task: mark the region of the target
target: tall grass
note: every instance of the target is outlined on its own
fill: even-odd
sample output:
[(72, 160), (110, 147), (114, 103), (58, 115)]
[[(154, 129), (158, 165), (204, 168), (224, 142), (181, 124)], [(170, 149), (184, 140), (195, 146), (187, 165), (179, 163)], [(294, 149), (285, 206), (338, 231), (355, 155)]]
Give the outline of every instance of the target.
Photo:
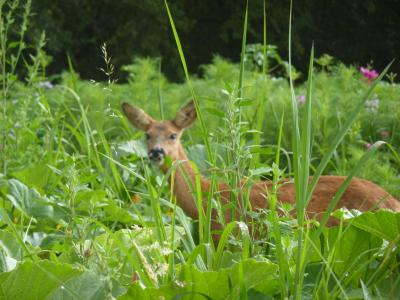
[[(125, 69), (152, 76), (132, 80), (128, 85), (117, 85), (113, 79), (110, 55), (103, 46), (107, 84), (87, 83), (79, 80), (70, 60), (70, 72), (62, 75), (56, 87), (46, 90), (35, 85), (45, 79), (38, 60), (34, 60), (25, 85), (15, 81), (15, 86), (9, 84), (10, 68), (3, 72), (3, 85), (6, 89), (4, 116), (18, 120), (21, 113), (26, 115), (25, 124), (31, 124), (28, 133), (17, 127), (19, 146), (8, 151), (2, 159), (4, 173), (0, 178), (0, 289), (9, 295), (27, 290), (25, 276), (43, 271), (43, 277), (37, 276), (39, 289), (30, 291), (31, 295), (49, 290), (43, 297), (95, 299), (111, 298), (136, 299), (162, 296), (168, 299), (203, 298), (209, 299), (230, 298), (253, 299), (257, 297), (281, 298), (348, 298), (383, 293), (387, 284), (394, 290), (400, 282), (389, 278), (398, 276), (398, 215), (386, 212), (364, 214), (345, 224), (346, 216), (339, 216), (340, 226), (332, 229), (325, 226), (329, 216), (353, 176), (357, 175), (367, 163), (381, 161), (390, 171), (397, 153), (379, 152), (383, 158), (374, 156), (383, 142), (376, 142), (357, 159), (341, 154), (353, 167), (347, 173), (348, 177), (336, 194), (318, 226), (312, 227), (304, 214), (319, 175), (327, 171), (340, 170), (333, 156), (353, 126), (376, 87), (395, 94), (396, 88), (379, 84), (387, 68), (356, 102), (347, 118), (341, 118), (340, 128), (329, 139), (324, 136), (326, 129), (340, 118), (330, 113), (320, 116), (327, 124), (318, 128), (312, 110), (319, 105), (329, 106), (331, 102), (315, 101), (314, 95), (322, 99), (320, 89), (330, 97), (325, 83), (338, 79), (338, 85), (358, 82), (351, 68), (338, 66), (338, 75), (315, 71), (313, 46), (310, 53), (307, 83), (295, 87), (291, 59), (289, 55), (289, 81), (267, 75), (267, 3), (264, 1), (262, 69), (259, 73), (246, 69), (245, 54), (250, 4), (245, 2), (240, 65), (233, 65), (217, 57), (212, 65), (205, 67), (205, 78), (200, 79), (189, 76), (180, 38), (174, 24), (173, 14), (165, 0), (166, 11), (186, 78), (186, 85), (167, 83), (160, 72), (161, 61), (138, 60)], [(150, 95), (138, 105), (166, 119), (182, 105), (175, 100), (190, 96), (194, 99), (200, 125), (187, 131), (189, 150), (195, 175), (194, 183), (187, 178), (199, 211), (199, 220), (192, 223), (177, 204), (173, 189), (176, 171), (185, 172), (181, 164), (173, 164), (167, 174), (161, 174), (146, 162), (146, 149), (140, 141), (141, 133), (133, 132), (134, 142), (125, 142), (132, 134), (130, 126), (119, 110), (121, 100), (139, 101), (143, 95)], [(272, 178), (272, 190), (267, 192), (268, 210), (253, 211), (249, 199), (249, 189), (254, 179)], [(288, 213), (292, 208), (279, 203), (278, 197), (283, 178), (293, 176), (295, 181), (297, 220)], [(27, 96), (38, 113), (28, 114), (27, 109), (11, 106), (10, 98)], [(231, 203), (221, 206), (218, 184), (223, 180), (233, 190)], [(218, 246), (212, 243), (212, 209), (222, 225)], [(210, 193), (201, 190), (200, 178), (202, 171), (210, 178)], [(360, 149), (360, 141), (349, 138), (342, 150)], [(295, 90), (306, 91), (305, 106), (298, 105)], [(383, 228), (373, 225), (387, 219), (393, 220)], [(5, 134), (7, 149), (12, 146), (12, 138)], [(232, 221), (223, 219), (227, 211), (231, 211)], [(347, 248), (350, 242), (358, 243), (355, 250)], [(291, 37), (291, 12), (290, 8), (289, 53)], [(220, 106), (207, 111), (208, 103)], [(96, 287), (96, 294), (90, 294), (89, 286)], [(397, 138), (394, 134), (390, 141), (396, 146)], [(314, 176), (310, 182), (308, 176), (313, 170)], [(276, 144), (268, 147), (263, 140)], [(41, 42), (36, 53), (45, 45)], [(5, 128), (10, 132), (10, 121)]]
[[(24, 39), (28, 24), (29, 15), (31, 11), (31, 0), (27, 0), (23, 8), (23, 14), (20, 22), (19, 37), (17, 41), (9, 41), (10, 27), (15, 25), (17, 10), (19, 7), (20, 1), (13, 1), (10, 3), (4, 0), (0, 2), (0, 47), (1, 51), (0, 56), (0, 64), (2, 87), (2, 116), (3, 120), (7, 120), (7, 112), (9, 92), (13, 85), (17, 82), (16, 69), (20, 61), (22, 52), (26, 47)], [(7, 174), (7, 150), (8, 146), (7, 135), (10, 129), (6, 127), (2, 129), (2, 135), (1, 148), (2, 156), (1, 161), (4, 174)], [(16, 51), (9, 47), (11, 43), (14, 43)]]
[[(285, 298), (288, 294), (297, 299), (302, 299), (304, 287), (303, 283), (311, 246), (315, 244), (325, 226), (330, 214), (357, 171), (376, 149), (380, 144), (378, 143), (371, 148), (349, 175), (331, 202), (318, 230), (312, 238), (305, 222), (305, 211), (320, 176), (345, 135), (356, 120), (359, 113), (376, 85), (386, 73), (391, 64), (389, 64), (360, 100), (335, 136), (330, 147), (318, 166), (311, 182), (309, 182), (309, 177), (312, 155), (311, 151), (312, 139), (312, 103), (314, 47), (311, 47), (310, 59), (307, 82), (305, 108), (300, 117), (293, 81), (291, 58), (292, 1), (291, 0), (289, 16), (289, 75), (292, 109), (292, 140), (294, 175), (294, 179), (296, 194), (296, 204), (298, 228), (297, 237), (297, 248), (296, 267), (293, 275), (285, 262), (284, 247), (280, 238), (278, 219), (276, 212), (277, 191), (273, 189), (271, 207), (273, 213), (272, 224), (277, 250), (277, 258), (280, 268), (281, 297)], [(262, 73), (264, 77), (261, 100), (258, 104), (260, 109), (256, 115), (257, 131), (254, 136), (258, 146), (260, 142), (260, 131), (262, 127), (264, 116), (265, 91), (266, 51), (266, 24), (265, 1), (264, 4), (264, 28), (263, 51), (264, 57)], [(246, 3), (243, 31), (241, 59), (239, 67), (238, 96), (238, 103), (244, 98), (243, 88), (244, 68), (244, 50), (246, 46), (246, 41), (248, 10), (248, 1)], [(234, 175), (228, 177), (228, 184), (237, 187), (244, 174), (239, 161), (232, 160), (228, 154), (228, 160), (236, 166)], [(232, 209), (231, 216), (235, 216), (235, 211), (244, 208), (241, 212), (241, 216), (246, 215), (251, 208), (238, 202), (239, 196), (244, 191), (235, 192), (235, 187), (232, 192), (231, 200), (234, 204)], [(235, 122), (234, 111), (238, 114), (238, 124), (242, 123), (240, 104), (238, 110), (231, 109), (235, 106), (232, 94), (228, 92), (228, 103), (233, 103), (227, 110), (229, 125), (234, 126)], [(235, 136), (236, 129), (232, 127), (227, 127), (232, 137), (231, 156), (240, 156), (241, 149), (240, 136)], [(187, 74), (186, 63), (183, 56), (182, 49), (167, 3), (165, 2), (184, 69)], [(276, 189), (279, 176), (279, 170), (275, 169), (274, 176), (274, 189)], [(275, 166), (279, 165), (280, 138), (279, 139)], [(223, 239), (217, 250), (221, 250), (221, 245), (225, 246), (226, 238), (226, 231), (224, 231)], [(282, 132), (282, 121), (281, 123), (280, 137)], [(208, 133), (203, 127), (203, 133)], [(251, 165), (254, 166), (255, 157)], [(231, 223), (226, 229), (234, 225)], [(329, 262), (326, 262), (329, 270)], [(198, 188), (195, 192), (199, 192)]]

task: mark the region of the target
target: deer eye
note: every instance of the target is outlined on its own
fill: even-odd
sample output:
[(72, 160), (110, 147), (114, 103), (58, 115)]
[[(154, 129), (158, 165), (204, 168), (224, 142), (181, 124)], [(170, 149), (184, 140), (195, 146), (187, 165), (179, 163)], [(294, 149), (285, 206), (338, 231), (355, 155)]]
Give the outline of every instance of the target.
[(148, 141), (150, 139), (150, 135), (147, 133), (145, 133), (145, 136)]
[(177, 135), (175, 132), (173, 135), (172, 133), (169, 137), (169, 139), (174, 140), (176, 139)]

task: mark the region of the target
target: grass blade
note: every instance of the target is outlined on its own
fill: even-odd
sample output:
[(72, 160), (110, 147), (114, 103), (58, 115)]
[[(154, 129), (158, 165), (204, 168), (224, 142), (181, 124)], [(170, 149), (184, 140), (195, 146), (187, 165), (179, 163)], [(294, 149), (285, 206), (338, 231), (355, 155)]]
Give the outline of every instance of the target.
[(173, 33), (176, 44), (179, 54), (182, 65), (185, 75), (195, 106), (197, 116), (201, 125), (202, 136), (206, 147), (209, 160), (210, 162), (212, 157), (212, 153), (210, 144), (208, 136), (208, 132), (202, 113), (200, 109), (199, 103), (191, 82), (187, 67), (186, 61), (178, 34), (168, 5), (166, 0), (164, 0), (168, 16)]

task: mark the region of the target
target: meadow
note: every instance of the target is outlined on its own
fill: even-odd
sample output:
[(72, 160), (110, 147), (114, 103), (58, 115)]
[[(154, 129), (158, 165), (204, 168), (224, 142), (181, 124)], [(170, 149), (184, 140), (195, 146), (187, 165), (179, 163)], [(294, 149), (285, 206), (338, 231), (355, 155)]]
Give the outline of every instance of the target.
[[(368, 179), (382, 186), (394, 196), (400, 198), (400, 160), (398, 152), (400, 145), (400, 85), (395, 82), (395, 74), (382, 70), (370, 76), (373, 66), (346, 66), (328, 55), (315, 58), (311, 49), (309, 74), (300, 74), (280, 57), (272, 45), (247, 45), (244, 33), (241, 63), (237, 64), (216, 56), (211, 64), (202, 66), (201, 77), (186, 73), (185, 83), (169, 82), (160, 70), (161, 60), (137, 57), (131, 65), (121, 67), (128, 73), (128, 83), (121, 84), (114, 78), (112, 61), (106, 47), (102, 47), (104, 82), (82, 81), (71, 63), (69, 70), (57, 76), (47, 76), (44, 37), (27, 61), (24, 77), (17, 77), (14, 71), (23, 50), (20, 43), (13, 44), (2, 37), (2, 67), (0, 204), (0, 299), (400, 299), (400, 214), (389, 211), (365, 212), (341, 210), (332, 213), (340, 222), (339, 226), (327, 227), (303, 216), (296, 220), (288, 212), (294, 207), (276, 204), (270, 209), (243, 212), (253, 220), (245, 224), (243, 219), (224, 224), (220, 243), (213, 246), (208, 218), (197, 221), (188, 218), (176, 203), (165, 175), (148, 161), (143, 133), (133, 128), (122, 114), (120, 106), (123, 101), (139, 106), (156, 119), (172, 119), (179, 108), (192, 99), (199, 103), (199, 120), (183, 135), (183, 145), (194, 164), (206, 177), (235, 186), (238, 179), (244, 177), (274, 181), (275, 186), (280, 178), (294, 178), (297, 183), (304, 174), (348, 175)], [(306, 200), (308, 185), (299, 186), (298, 213)], [(210, 194), (205, 200), (222, 214), (217, 195)], [(186, 64), (178, 33), (174, 35), (184, 70)], [(250, 228), (259, 227), (260, 236), (252, 236)]]

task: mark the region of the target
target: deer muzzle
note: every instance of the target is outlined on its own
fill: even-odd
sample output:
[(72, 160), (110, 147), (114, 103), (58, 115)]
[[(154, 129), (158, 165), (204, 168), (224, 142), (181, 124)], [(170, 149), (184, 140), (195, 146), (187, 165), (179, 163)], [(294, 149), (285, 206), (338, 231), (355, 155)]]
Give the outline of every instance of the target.
[(148, 154), (150, 160), (154, 162), (159, 162), (163, 160), (165, 156), (165, 152), (162, 148), (158, 148), (158, 147), (150, 150)]

